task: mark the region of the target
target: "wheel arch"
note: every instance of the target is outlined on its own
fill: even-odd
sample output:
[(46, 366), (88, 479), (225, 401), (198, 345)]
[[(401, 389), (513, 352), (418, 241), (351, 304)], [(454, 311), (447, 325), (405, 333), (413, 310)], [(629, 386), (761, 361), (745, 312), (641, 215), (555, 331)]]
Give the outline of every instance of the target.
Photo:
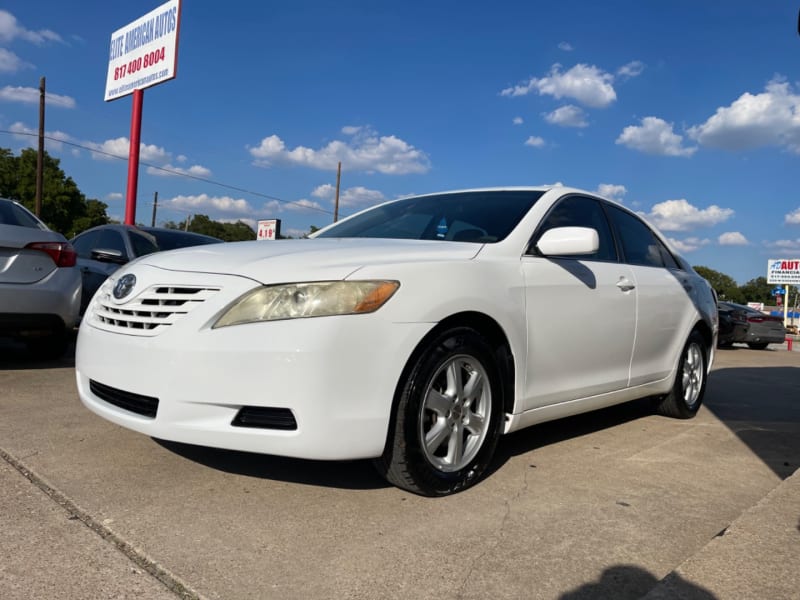
[(433, 338), (439, 335), (442, 331), (460, 326), (472, 328), (488, 340), (490, 345), (494, 350), (497, 368), (500, 372), (503, 398), (503, 408), (505, 413), (512, 413), (514, 408), (516, 366), (508, 337), (498, 322), (484, 313), (472, 311), (466, 311), (451, 315), (439, 322), (417, 345), (409, 357), (402, 371), (396, 386), (395, 401), (405, 379), (418, 358)]

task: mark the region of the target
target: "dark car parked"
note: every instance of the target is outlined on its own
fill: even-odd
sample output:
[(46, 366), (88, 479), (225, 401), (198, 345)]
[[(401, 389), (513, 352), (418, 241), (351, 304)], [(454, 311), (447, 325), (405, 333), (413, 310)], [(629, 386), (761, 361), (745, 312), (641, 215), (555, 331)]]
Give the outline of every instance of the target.
[(70, 240), (78, 255), (77, 262), (82, 274), (82, 298), (80, 311), (81, 315), (97, 290), (108, 277), (121, 266), (136, 258), (155, 252), (187, 247), (224, 242), (219, 238), (196, 233), (164, 228), (150, 227), (137, 227), (129, 225), (112, 224), (95, 227), (84, 232)]
[(764, 349), (771, 343), (784, 343), (786, 335), (786, 330), (780, 317), (768, 315), (750, 307), (729, 302), (719, 301), (718, 306), (720, 329), (718, 345), (722, 347), (731, 345), (735, 343), (746, 343), (751, 349)]

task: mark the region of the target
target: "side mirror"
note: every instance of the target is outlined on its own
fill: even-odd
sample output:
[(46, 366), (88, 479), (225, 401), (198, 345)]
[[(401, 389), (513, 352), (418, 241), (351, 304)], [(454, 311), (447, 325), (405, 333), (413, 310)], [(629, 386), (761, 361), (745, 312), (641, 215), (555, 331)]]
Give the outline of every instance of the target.
[(595, 229), (583, 227), (558, 227), (547, 231), (541, 236), (536, 244), (537, 251), (544, 256), (567, 256), (593, 254), (599, 249), (599, 235)]
[(112, 263), (121, 265), (126, 264), (128, 260), (121, 251), (113, 249), (98, 248), (91, 251), (91, 258), (98, 261)]

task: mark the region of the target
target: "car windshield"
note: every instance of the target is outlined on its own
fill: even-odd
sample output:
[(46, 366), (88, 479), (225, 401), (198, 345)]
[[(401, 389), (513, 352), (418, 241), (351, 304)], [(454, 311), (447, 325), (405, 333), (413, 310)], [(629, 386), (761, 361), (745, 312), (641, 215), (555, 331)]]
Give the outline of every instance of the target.
[(162, 230), (150, 229), (145, 231), (156, 238), (159, 249), (163, 251), (206, 244), (220, 243), (222, 241), (212, 237), (188, 232), (182, 232), (178, 230)]
[(409, 198), (375, 207), (331, 227), (316, 236), (323, 238), (380, 238), (461, 241), (480, 243), (494, 243), (505, 238), (542, 195), (543, 191), (515, 190), (511, 191), (484, 191), (464, 192)]

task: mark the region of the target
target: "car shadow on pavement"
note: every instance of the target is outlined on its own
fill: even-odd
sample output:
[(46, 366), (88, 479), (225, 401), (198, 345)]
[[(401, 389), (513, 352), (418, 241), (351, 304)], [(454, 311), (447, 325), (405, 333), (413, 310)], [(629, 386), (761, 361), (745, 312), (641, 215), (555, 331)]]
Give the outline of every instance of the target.
[(355, 490), (367, 490), (391, 487), (375, 470), (369, 460), (341, 461), (315, 461), (212, 448), (180, 443), (153, 438), (154, 441), (166, 449), (189, 460), (227, 473), (265, 479), (310, 485)]
[(66, 351), (60, 358), (48, 359), (38, 356), (32, 352), (22, 343), (5, 338), (0, 338), (0, 371), (9, 370), (28, 370), (62, 368), (75, 368), (75, 336), (72, 335)]
[[(800, 379), (800, 368), (783, 366), (757, 368), (745, 367), (733, 367), (714, 370), (710, 375), (708, 388), (703, 404), (777, 475), (783, 480), (800, 468)], [(765, 393), (765, 381), (769, 386), (769, 393)]]
[(558, 600), (594, 600), (600, 598), (612, 598), (616, 600), (637, 599), (645, 597), (649, 600), (680, 598), (687, 600), (715, 600), (716, 596), (707, 590), (682, 578), (674, 572), (668, 575), (657, 588), (658, 580), (649, 572), (635, 565), (615, 565), (604, 570), (599, 579), (583, 585), (560, 596)]
[(487, 476), (502, 468), (505, 463), (513, 457), (531, 452), (541, 448), (615, 427), (631, 421), (652, 416), (654, 411), (652, 398), (645, 398), (599, 410), (535, 425), (501, 437), (493, 460), (487, 472)]

